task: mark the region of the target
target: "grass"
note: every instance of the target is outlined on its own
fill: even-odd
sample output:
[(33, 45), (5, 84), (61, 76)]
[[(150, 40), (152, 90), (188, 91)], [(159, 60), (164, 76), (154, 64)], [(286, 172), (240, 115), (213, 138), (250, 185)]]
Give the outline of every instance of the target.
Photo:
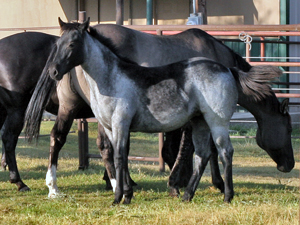
[[(299, 139), (293, 139), (293, 145), (297, 162), (295, 169), (289, 173), (282, 173), (276, 170), (276, 165), (264, 151), (258, 148), (253, 139), (232, 139), (235, 150), (233, 172), (235, 196), (231, 204), (223, 204), (223, 196), (219, 191), (212, 187), (209, 166), (205, 171), (192, 202), (187, 203), (168, 195), (167, 183), (169, 172), (159, 173), (157, 163), (130, 162), (130, 169), (132, 177), (140, 185), (135, 189), (134, 198), (131, 205), (124, 205), (112, 206), (113, 192), (104, 190), (105, 184), (102, 178), (104, 169), (102, 161), (98, 159), (91, 159), (89, 169), (82, 171), (77, 170), (78, 166), (77, 134), (72, 133), (60, 154), (58, 173), (58, 185), (64, 195), (57, 199), (47, 199), (48, 189), (45, 185), (45, 177), (49, 145), (49, 138), (41, 138), (37, 146), (26, 144), (24, 140), (20, 140), (17, 149), (17, 158), (20, 172), (24, 181), (32, 190), (31, 192), (17, 193), (15, 185), (8, 183), (8, 171), (0, 171), (0, 224), (108, 224), (262, 224), (298, 224), (299, 218), (299, 151), (300, 143)], [(136, 133), (131, 136), (131, 155), (148, 156), (158, 156), (158, 139), (156, 134), (147, 135)], [(90, 124), (90, 153), (98, 153), (95, 143), (96, 133), (94, 124)], [(43, 122), (42, 133), (49, 133), (52, 126), (52, 122)], [(239, 134), (245, 132), (238, 129)], [(296, 130), (296, 137), (300, 132)], [(76, 130), (76, 124), (72, 129)]]

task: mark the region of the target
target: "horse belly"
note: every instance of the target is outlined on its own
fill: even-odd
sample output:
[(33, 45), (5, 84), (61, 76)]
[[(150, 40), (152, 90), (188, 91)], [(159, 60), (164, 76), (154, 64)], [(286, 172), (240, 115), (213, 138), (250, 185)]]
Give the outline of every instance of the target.
[(188, 103), (181, 101), (177, 101), (173, 102), (169, 102), (164, 104), (161, 102), (154, 103), (149, 105), (144, 109), (139, 111), (133, 119), (131, 125), (130, 130), (133, 131), (147, 132), (151, 133), (160, 132), (166, 132), (174, 130), (179, 128), (186, 124), (193, 116), (193, 110), (190, 108)]

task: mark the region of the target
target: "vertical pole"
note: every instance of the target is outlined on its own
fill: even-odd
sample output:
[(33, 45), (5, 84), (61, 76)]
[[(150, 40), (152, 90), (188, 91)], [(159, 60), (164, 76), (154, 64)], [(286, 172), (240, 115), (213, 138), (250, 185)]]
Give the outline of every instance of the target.
[[(78, 124), (78, 135), (79, 155), (79, 169), (83, 170), (88, 168), (89, 164), (89, 160), (88, 156), (89, 152), (88, 145), (88, 125), (86, 119), (79, 119), (77, 120)], [(84, 11), (79, 11), (78, 16), (80, 24), (81, 23), (83, 23), (86, 19), (86, 12)], [(82, 5), (80, 5), (80, 10), (82, 10)], [(82, 0), (81, 3), (82, 4)]]
[(198, 7), (199, 13), (203, 14), (202, 15), (203, 24), (207, 24), (207, 13), (206, 0), (196, 0), (199, 2), (197, 3)]
[[(262, 58), (261, 57), (261, 61), (265, 61), (265, 58), (262, 57), (265, 57), (265, 43), (264, 42), (261, 42), (260, 47), (260, 54)], [(264, 37), (260, 37), (261, 40), (264, 41), (266, 39)]]
[[(250, 62), (250, 58), (249, 57), (251, 56), (250, 51), (250, 45), (248, 44), (246, 44), (246, 61), (249, 62)], [(247, 41), (249, 44), (250, 38), (250, 37), (247, 37)]]
[(79, 169), (83, 170), (88, 168), (89, 164), (88, 151), (88, 124), (86, 120), (87, 119), (78, 119), (78, 135), (79, 153)]
[(146, 12), (147, 10), (147, 16), (146, 14), (147, 18), (147, 25), (152, 25), (153, 23), (153, 0), (147, 0), (147, 4), (146, 8), (147, 6)]
[(86, 21), (86, 11), (79, 11), (78, 18), (80, 19), (78, 20), (80, 24), (81, 23), (82, 23)]
[(124, 0), (116, 0), (116, 24), (121, 25), (123, 25), (124, 17)]
[[(162, 157), (162, 152), (164, 140), (164, 133), (160, 133), (158, 134), (159, 140), (159, 171), (161, 172), (165, 172), (165, 165), (164, 161)], [(162, 35), (162, 30), (157, 29), (159, 30), (156, 31), (157, 35)]]
[(161, 172), (165, 172), (165, 165), (164, 161), (162, 157), (162, 152), (164, 140), (164, 133), (159, 133), (159, 171)]

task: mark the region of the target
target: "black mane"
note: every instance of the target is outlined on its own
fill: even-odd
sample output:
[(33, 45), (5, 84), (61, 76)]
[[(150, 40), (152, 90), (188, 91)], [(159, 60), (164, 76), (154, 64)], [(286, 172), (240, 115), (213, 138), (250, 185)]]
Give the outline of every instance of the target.
[(125, 57), (121, 57), (118, 53), (117, 49), (113, 42), (108, 38), (100, 34), (97, 29), (93, 28), (94, 27), (89, 27), (88, 34), (90, 35), (104, 45), (119, 58), (127, 63), (134, 64), (134, 65), (138, 65), (139, 64)]

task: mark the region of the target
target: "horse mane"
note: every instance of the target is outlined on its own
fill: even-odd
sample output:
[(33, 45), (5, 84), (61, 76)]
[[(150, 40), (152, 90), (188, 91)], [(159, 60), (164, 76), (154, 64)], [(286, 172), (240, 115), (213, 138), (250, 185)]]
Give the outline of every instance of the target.
[(131, 60), (126, 57), (123, 57), (118, 54), (118, 50), (117, 48), (110, 38), (108, 38), (100, 34), (98, 30), (92, 27), (89, 27), (88, 32), (89, 36), (90, 35), (101, 43), (105, 46), (112, 52), (120, 59), (125, 62), (128, 63), (135, 65), (137, 65), (139, 64)]
[(273, 66), (257, 66), (253, 67), (247, 72), (242, 71), (236, 68), (230, 68), (231, 71), (233, 75), (238, 82), (238, 88), (240, 88), (243, 93), (251, 100), (256, 101), (260, 101), (265, 99), (269, 96), (274, 95), (274, 93), (271, 88), (271, 81), (281, 76), (282, 75), (282, 71), (278, 68)]

